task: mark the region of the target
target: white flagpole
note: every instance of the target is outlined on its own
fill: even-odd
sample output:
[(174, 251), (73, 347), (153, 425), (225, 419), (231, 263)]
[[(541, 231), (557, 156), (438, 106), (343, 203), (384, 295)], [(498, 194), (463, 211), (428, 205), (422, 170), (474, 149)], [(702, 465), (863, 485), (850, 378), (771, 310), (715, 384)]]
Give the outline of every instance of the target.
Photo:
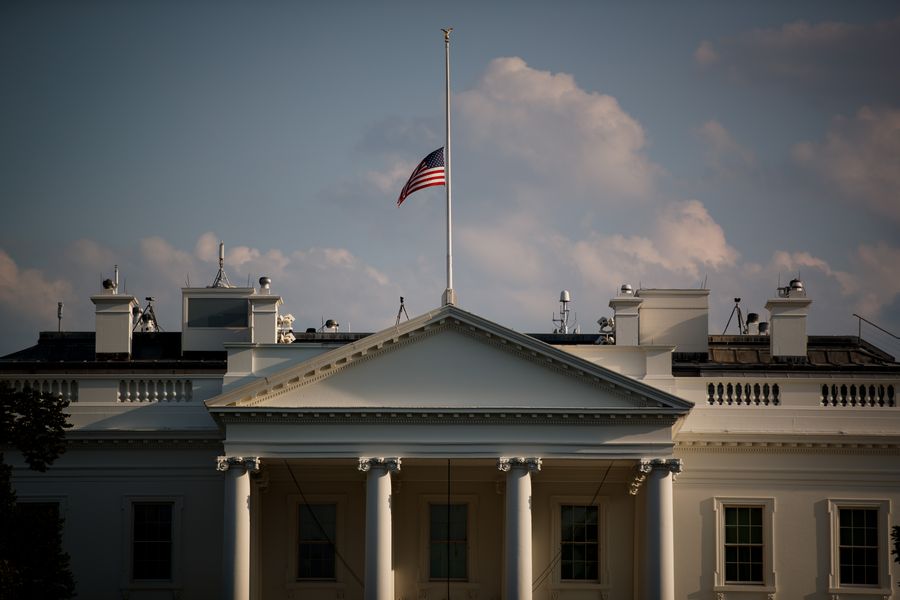
[(456, 305), (456, 295), (453, 289), (452, 270), (452, 250), (451, 173), (451, 138), (450, 115), (450, 63), (449, 52), (451, 28), (443, 29), (445, 45), (445, 89), (446, 95), (445, 99), (446, 131), (445, 160), (447, 223), (447, 287), (442, 298), (442, 305)]

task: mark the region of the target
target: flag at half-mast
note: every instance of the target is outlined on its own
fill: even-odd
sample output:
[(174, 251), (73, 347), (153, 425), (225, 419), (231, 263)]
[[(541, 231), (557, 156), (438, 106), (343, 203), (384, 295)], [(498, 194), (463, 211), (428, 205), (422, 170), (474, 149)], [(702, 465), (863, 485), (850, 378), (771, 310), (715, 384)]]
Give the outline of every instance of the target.
[(444, 148), (442, 147), (427, 155), (415, 169), (402, 189), (397, 201), (397, 206), (400, 206), (409, 195), (421, 189), (433, 186), (439, 186), (446, 185), (446, 177), (444, 155)]

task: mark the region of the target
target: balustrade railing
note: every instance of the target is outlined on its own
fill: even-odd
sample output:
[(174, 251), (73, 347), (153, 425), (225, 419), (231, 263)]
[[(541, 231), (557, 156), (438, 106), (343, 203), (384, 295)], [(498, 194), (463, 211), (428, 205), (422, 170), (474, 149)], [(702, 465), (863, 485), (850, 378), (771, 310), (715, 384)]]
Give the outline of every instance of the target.
[(15, 390), (32, 390), (42, 393), (46, 393), (63, 398), (71, 402), (77, 402), (79, 393), (77, 380), (65, 378), (25, 378), (21, 379), (6, 379), (2, 380), (12, 385)]
[(193, 397), (193, 389), (191, 380), (187, 379), (129, 379), (119, 381), (117, 401), (127, 403), (158, 402), (190, 402)]
[(843, 383), (839, 384), (822, 384), (820, 400), (822, 405), (828, 407), (895, 407), (895, 390), (893, 384), (856, 383), (852, 384)]
[(710, 382), (707, 386), (707, 401), (709, 405), (743, 405), (747, 406), (760, 405), (768, 406), (773, 405), (777, 406), (780, 402), (780, 388), (778, 384), (760, 383), (724, 382), (714, 383)]

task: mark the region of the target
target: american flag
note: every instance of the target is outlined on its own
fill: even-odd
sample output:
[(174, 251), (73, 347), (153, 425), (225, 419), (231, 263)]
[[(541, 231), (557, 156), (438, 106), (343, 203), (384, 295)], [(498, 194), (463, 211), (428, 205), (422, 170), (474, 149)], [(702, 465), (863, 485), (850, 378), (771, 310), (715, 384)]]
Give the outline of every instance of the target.
[(401, 191), (396, 206), (400, 206), (405, 199), (411, 194), (426, 187), (446, 185), (445, 165), (444, 160), (443, 148), (439, 148), (425, 157), (413, 172)]

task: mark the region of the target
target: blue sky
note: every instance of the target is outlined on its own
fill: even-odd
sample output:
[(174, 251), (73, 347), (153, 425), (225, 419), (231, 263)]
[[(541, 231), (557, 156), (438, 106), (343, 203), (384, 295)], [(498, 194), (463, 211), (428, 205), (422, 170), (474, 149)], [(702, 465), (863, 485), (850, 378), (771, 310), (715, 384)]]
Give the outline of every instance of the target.
[(814, 302), (809, 326), (813, 333), (856, 333), (855, 312), (900, 332), (900, 19), (895, 2), (644, 2), (264, 3), (230, 2), (12, 2), (0, 4), (0, 194), (5, 218), (0, 222), (0, 353), (33, 344), (39, 331), (56, 329), (56, 301), (66, 302), (66, 329), (93, 329), (92, 295), (117, 263), (130, 294), (157, 297), (157, 313), (166, 329), (178, 329), (181, 285), (209, 285), (215, 274), (215, 244), (225, 239), (232, 282), (268, 275), (302, 328), (332, 317), (355, 330), (376, 330), (393, 323), (400, 294), (413, 314), (437, 307), (444, 285), (443, 188), (419, 191), (398, 209), (395, 196), (417, 161), (443, 143), (443, 27), (452, 26), (455, 287), (462, 307), (523, 331), (549, 331), (559, 289), (571, 289), (582, 330), (591, 332), (619, 283), (655, 287), (711, 287), (711, 331), (722, 330), (736, 295), (747, 310), (760, 312), (777, 285), (800, 273)]

